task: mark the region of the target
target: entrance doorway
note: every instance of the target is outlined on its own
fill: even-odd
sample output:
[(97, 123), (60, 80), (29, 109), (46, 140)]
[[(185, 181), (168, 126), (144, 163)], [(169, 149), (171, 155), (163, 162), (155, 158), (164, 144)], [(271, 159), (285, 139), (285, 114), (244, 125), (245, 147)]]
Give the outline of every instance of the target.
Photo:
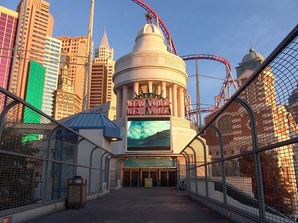
[(160, 171), (160, 186), (163, 187), (167, 187), (168, 185), (168, 171)]
[(175, 187), (177, 182), (177, 176), (176, 169), (125, 169), (124, 168), (122, 177), (123, 175), (122, 183), (123, 187), (144, 187), (145, 185), (145, 178), (152, 178), (152, 186), (155, 187)]
[(169, 174), (169, 178), (168, 183), (169, 181), (169, 187), (176, 187), (177, 180), (177, 176), (176, 171), (169, 171), (168, 174)]
[[(131, 171), (131, 184), (129, 184), (133, 187), (138, 187), (139, 185), (139, 171)], [(127, 176), (130, 177), (130, 175)]]

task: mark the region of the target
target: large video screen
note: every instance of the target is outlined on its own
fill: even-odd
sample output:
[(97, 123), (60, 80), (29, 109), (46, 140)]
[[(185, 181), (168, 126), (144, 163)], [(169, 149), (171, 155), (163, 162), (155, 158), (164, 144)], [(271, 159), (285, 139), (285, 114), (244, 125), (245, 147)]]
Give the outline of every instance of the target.
[(171, 145), (170, 136), (170, 119), (129, 119), (127, 123), (127, 151), (142, 150), (170, 150)]

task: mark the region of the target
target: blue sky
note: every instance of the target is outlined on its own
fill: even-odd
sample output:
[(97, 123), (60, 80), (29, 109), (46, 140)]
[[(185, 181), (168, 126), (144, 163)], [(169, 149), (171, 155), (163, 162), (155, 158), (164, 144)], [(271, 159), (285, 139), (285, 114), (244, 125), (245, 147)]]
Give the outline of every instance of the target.
[[(171, 33), (177, 49), (180, 55), (202, 53), (215, 54), (227, 58), (231, 64), (234, 76), (236, 76), (235, 68), (248, 51), (251, 41), (254, 49), (266, 57), (298, 22), (298, 0), (292, 0), (228, 0), (224, 1), (218, 0), (146, 0), (162, 17)], [(131, 51), (137, 31), (145, 22), (145, 11), (130, 0), (96, 0), (95, 12), (94, 33), (95, 46), (97, 46), (105, 26), (106, 28), (110, 43), (114, 50), (116, 59)], [(90, 0), (48, 0), (51, 4), (51, 12), (55, 19), (55, 25), (54, 36), (67, 35), (78, 36), (87, 34), (89, 6)], [(213, 104), (215, 95), (219, 92), (221, 85), (220, 81), (201, 77), (201, 103)], [(225, 77), (225, 69), (223, 65), (213, 62), (202, 61), (199, 65), (200, 73), (220, 77)], [(13, 9), (17, 6), (19, 0), (0, 0), (0, 5)], [(195, 96), (195, 80), (191, 76), (188, 88), (193, 100)], [(195, 71), (194, 63), (187, 62), (188, 75), (193, 75)]]

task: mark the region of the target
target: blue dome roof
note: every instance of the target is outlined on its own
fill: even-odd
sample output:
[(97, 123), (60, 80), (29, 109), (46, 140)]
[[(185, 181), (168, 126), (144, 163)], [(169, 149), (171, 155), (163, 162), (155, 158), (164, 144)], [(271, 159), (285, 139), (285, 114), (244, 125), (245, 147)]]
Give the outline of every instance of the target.
[(62, 121), (63, 124), (73, 129), (103, 129), (103, 136), (107, 138), (114, 138), (121, 139), (121, 129), (104, 115), (96, 112), (81, 112), (63, 120)]

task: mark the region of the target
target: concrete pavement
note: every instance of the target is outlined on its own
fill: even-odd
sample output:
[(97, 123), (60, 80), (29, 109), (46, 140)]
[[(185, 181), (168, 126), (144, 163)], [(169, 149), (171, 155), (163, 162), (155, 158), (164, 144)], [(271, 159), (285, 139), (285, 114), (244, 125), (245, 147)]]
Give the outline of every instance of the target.
[(150, 189), (140, 188), (125, 188), (111, 193), (99, 199), (91, 201), (88, 201), (84, 209), (72, 209), (63, 211), (28, 222), (29, 223), (187, 223), (205, 223), (209, 222), (224, 223), (228, 223), (229, 221), (223, 217), (215, 213), (187, 197), (184, 193), (173, 188), (154, 188)]

